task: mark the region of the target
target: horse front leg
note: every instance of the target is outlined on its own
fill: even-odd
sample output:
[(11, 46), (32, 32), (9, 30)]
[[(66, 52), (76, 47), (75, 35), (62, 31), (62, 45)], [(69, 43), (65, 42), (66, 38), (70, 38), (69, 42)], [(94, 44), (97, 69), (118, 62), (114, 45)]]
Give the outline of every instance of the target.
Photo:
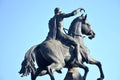
[(104, 73), (103, 72), (101, 63), (98, 61), (96, 65), (98, 66), (100, 73), (100, 78), (96, 79), (99, 80), (103, 80), (104, 78)]
[(100, 74), (100, 78), (96, 79), (99, 80), (103, 80), (104, 79), (104, 75), (101, 63), (98, 61), (90, 57), (88, 57), (88, 63), (97, 65), (98, 69), (99, 67)]

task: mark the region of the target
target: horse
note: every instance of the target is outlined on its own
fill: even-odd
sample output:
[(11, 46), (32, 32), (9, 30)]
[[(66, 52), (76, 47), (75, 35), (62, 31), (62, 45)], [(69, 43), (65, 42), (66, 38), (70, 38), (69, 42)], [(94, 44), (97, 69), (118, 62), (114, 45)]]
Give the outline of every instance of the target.
[[(94, 32), (91, 28), (89, 23), (87, 21), (87, 15), (84, 16), (82, 15), (73, 20), (70, 26), (68, 31), (68, 35), (72, 37), (77, 41), (78, 41), (81, 46), (80, 45), (80, 49), (82, 49), (82, 52), (78, 55), (80, 63), (76, 63), (75, 54), (74, 54), (75, 52), (74, 47), (69, 44), (64, 44), (59, 41), (60, 40), (55, 40), (51, 39), (51, 40), (44, 41), (40, 44), (32, 46), (27, 52), (26, 51), (25, 57), (22, 63), (22, 66), (19, 72), (22, 76), (26, 76), (30, 74), (28, 73), (31, 73), (31, 80), (36, 80), (37, 76), (42, 76), (48, 74), (50, 75), (51, 80), (55, 80), (53, 73), (55, 71), (59, 73), (63, 73), (61, 71), (62, 68), (68, 68), (68, 70), (75, 67), (83, 68), (85, 71), (83, 78), (85, 80), (88, 72), (89, 71), (88, 67), (83, 64), (85, 62), (90, 63), (88, 64), (93, 64), (97, 65), (100, 71), (100, 78), (97, 79), (99, 80), (103, 80), (104, 78), (104, 74), (102, 68), (102, 66), (100, 62), (92, 58), (89, 54), (87, 50), (87, 48), (84, 44), (82, 38), (83, 40), (83, 34), (87, 36), (88, 36), (89, 39), (91, 39), (95, 37), (95, 33)], [(37, 70), (34, 63), (35, 63), (36, 62), (38, 67)], [(64, 43), (66, 43), (65, 41)]]

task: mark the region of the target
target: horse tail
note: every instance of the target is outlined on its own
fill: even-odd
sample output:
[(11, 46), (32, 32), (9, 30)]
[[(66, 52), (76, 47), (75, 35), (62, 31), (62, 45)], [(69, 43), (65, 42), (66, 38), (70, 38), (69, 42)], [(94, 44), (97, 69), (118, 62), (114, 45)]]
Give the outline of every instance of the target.
[(22, 64), (21, 70), (18, 72), (23, 75), (21, 77), (29, 75), (29, 73), (31, 73), (35, 74), (36, 70), (34, 62), (36, 61), (35, 54), (35, 52), (34, 51), (37, 45), (32, 46), (28, 51), (27, 51), (25, 55), (24, 60), (23, 59), (21, 66)]

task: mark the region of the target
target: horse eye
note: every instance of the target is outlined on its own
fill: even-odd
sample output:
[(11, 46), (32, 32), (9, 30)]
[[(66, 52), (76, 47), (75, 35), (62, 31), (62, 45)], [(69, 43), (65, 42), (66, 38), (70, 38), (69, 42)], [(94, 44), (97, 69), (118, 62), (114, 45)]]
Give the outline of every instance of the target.
[(87, 26), (91, 26), (87, 23), (86, 24)]

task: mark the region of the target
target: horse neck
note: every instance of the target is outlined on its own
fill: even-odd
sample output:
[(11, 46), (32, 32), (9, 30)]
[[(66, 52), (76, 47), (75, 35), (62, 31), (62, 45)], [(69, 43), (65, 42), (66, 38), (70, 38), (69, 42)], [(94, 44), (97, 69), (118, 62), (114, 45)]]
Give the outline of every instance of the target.
[[(81, 26), (81, 22), (74, 22), (76, 23), (71, 23), (71, 26), (69, 28), (68, 34), (74, 38), (77, 39), (81, 39), (82, 37)], [(80, 37), (80, 35), (81, 35), (81, 36)]]

